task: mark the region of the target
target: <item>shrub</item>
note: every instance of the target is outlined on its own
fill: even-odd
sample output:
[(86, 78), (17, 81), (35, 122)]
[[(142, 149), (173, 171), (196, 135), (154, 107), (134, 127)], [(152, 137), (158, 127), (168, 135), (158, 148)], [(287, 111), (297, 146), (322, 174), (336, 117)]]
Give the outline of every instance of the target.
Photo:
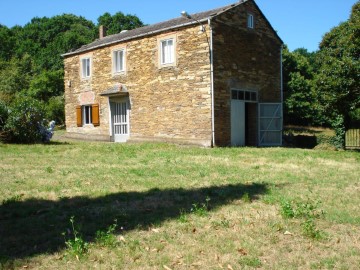
[(344, 123), (344, 117), (340, 115), (338, 115), (332, 123), (332, 127), (334, 128), (336, 134), (333, 141), (333, 145), (337, 148), (339, 149), (343, 149), (345, 145), (345, 133), (346, 131)]
[(43, 135), (40, 128), (42, 125), (45, 114), (42, 106), (40, 102), (31, 98), (25, 97), (21, 97), (16, 100), (12, 105), (9, 110), (9, 114), (6, 123), (4, 127), (5, 138), (2, 139), (9, 142), (24, 143), (32, 143), (41, 142), (43, 138)]

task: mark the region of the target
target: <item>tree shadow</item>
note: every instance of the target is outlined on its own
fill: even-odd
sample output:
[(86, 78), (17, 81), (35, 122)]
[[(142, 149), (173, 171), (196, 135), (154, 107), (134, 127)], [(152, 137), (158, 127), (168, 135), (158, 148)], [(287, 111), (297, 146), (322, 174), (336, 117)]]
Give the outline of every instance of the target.
[(207, 197), (210, 198), (209, 211), (229, 203), (234, 200), (239, 199), (246, 194), (253, 200), (258, 199), (259, 195), (266, 193), (269, 189), (266, 184), (238, 184), (206, 187), (196, 189), (154, 189), (143, 192), (121, 192), (96, 198), (83, 197), (63, 198), (59, 201), (41, 200), (32, 199), (23, 201), (19, 198), (15, 197), (4, 202), (0, 207), (0, 258), (11, 259), (24, 258), (38, 254), (51, 253), (64, 249), (65, 245), (63, 233), (69, 231), (70, 226), (69, 219), (75, 215), (75, 222), (80, 228), (81, 234), (86, 241), (94, 241), (96, 231), (105, 229), (117, 219), (117, 224), (127, 231), (135, 229), (147, 229), (152, 226), (158, 226), (166, 220), (178, 218), (181, 211), (189, 212), (194, 203), (205, 203)]

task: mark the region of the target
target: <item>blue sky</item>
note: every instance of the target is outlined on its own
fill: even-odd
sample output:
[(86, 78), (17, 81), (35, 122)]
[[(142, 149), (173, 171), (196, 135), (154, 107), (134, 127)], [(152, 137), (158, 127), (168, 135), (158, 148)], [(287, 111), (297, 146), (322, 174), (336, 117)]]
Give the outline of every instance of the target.
[[(66, 13), (71, 13), (76, 15), (80, 15), (96, 23), (99, 16), (106, 12), (113, 14), (120, 11), (126, 14), (132, 14), (137, 15), (145, 24), (151, 24), (180, 16), (180, 11), (185, 10), (189, 13), (193, 13), (208, 10), (237, 2), (236, 0), (178, 0), (174, 1), (164, 0), (135, 0), (131, 1), (127, 0), (0, 0), (0, 23), (9, 27), (20, 25), (22, 26), (29, 22), (33, 17), (49, 17)], [(301, 47), (314, 51), (318, 49), (318, 45), (321, 40), (323, 35), (339, 23), (348, 19), (350, 14), (351, 8), (358, 0), (257, 0), (256, 2), (279, 35), (291, 50)]]

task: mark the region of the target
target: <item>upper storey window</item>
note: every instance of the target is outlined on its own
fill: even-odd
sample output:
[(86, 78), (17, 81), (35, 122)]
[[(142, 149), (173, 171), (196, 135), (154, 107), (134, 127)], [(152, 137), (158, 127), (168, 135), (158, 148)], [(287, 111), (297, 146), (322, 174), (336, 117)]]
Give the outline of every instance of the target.
[(248, 14), (247, 17), (247, 27), (251, 29), (255, 28), (254, 27), (254, 16), (252, 14)]
[(85, 79), (91, 77), (91, 58), (89, 57), (85, 57), (87, 58), (82, 58), (81, 61), (81, 77)]
[(125, 72), (125, 49), (121, 49), (113, 51), (113, 73), (121, 73)]
[(161, 65), (171, 65), (175, 63), (175, 42), (174, 38), (168, 38), (170, 39), (165, 39), (160, 41), (160, 43)]

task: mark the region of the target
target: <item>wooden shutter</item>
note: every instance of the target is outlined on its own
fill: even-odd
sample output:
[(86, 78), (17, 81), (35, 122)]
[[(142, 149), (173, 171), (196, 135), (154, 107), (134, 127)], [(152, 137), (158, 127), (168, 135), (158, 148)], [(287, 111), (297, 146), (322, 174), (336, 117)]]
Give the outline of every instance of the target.
[(82, 127), (82, 107), (79, 105), (80, 106), (76, 106), (76, 113), (77, 125), (78, 127)]
[(92, 107), (92, 123), (94, 126), (98, 126), (100, 125), (99, 112), (99, 104), (93, 104)]

